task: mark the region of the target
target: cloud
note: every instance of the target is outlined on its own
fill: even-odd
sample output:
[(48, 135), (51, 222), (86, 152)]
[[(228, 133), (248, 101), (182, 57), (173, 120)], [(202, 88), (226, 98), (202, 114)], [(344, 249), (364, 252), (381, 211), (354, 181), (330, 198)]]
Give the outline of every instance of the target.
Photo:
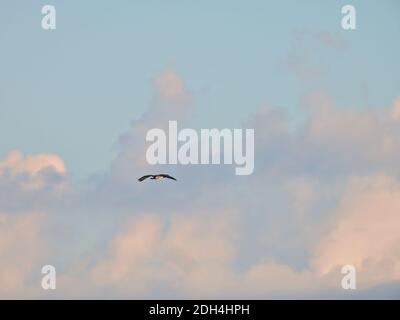
[[(187, 90), (183, 79), (174, 69), (166, 69), (154, 77), (153, 82), (154, 93), (153, 100), (150, 111), (150, 113), (156, 111), (163, 113), (162, 110), (167, 109), (169, 114), (173, 116), (181, 117), (181, 114), (185, 114), (189, 111), (193, 101), (192, 95)], [(159, 113), (157, 117), (161, 117)]]
[(308, 102), (310, 107), (314, 108), (307, 125), (307, 141), (310, 145), (309, 148), (315, 148), (320, 154), (324, 154), (330, 163), (342, 161), (341, 165), (346, 166), (345, 169), (355, 170), (354, 162), (361, 168), (381, 166), (384, 169), (392, 169), (400, 159), (398, 151), (400, 146), (400, 128), (397, 121), (393, 116), (398, 108), (396, 99), (392, 107), (386, 108), (368, 108), (361, 110), (335, 107), (329, 97), (319, 94), (315, 95), (311, 95)]
[(31, 155), (24, 157), (19, 150), (15, 150), (8, 153), (2, 161), (0, 161), (0, 177), (8, 175), (15, 179), (19, 176), (25, 176), (24, 183), (20, 185), (24, 188), (33, 190), (42, 188), (44, 184), (44, 176), (46, 171), (53, 172), (60, 174), (65, 174), (66, 170), (62, 159), (56, 155), (49, 154)]
[[(335, 105), (335, 101), (326, 92), (318, 91), (306, 95), (302, 100), (302, 110), (307, 117), (302, 123), (290, 126), (288, 116), (275, 108), (262, 108), (249, 123), (256, 131), (256, 170), (266, 170), (278, 172), (282, 175), (289, 173), (317, 177), (332, 175), (344, 178), (349, 175), (367, 175), (381, 171), (385, 171), (389, 174), (399, 174), (398, 164), (400, 160), (398, 151), (400, 147), (400, 128), (396, 114), (398, 100), (394, 101), (392, 105), (384, 107), (364, 108), (346, 108)], [(257, 166), (262, 161), (262, 166)]]
[(65, 173), (65, 167), (63, 162), (61, 158), (55, 155), (48, 154), (34, 155), (29, 155), (24, 158), (20, 151), (14, 150), (7, 154), (4, 160), (0, 162), (0, 173), (4, 173), (4, 172), (9, 170), (13, 175), (24, 173), (28, 173), (33, 175), (37, 174), (41, 171), (48, 168), (52, 168), (55, 172)]
[(0, 292), (0, 297), (7, 299), (25, 297), (25, 298), (36, 297), (40, 289), (40, 272), (43, 261), (49, 254), (46, 242), (41, 236), (41, 229), (45, 220), (45, 215), (41, 213), (28, 213), (17, 215), (6, 213), (0, 213)]
[(147, 132), (151, 129), (156, 128), (162, 129), (168, 132), (168, 120), (175, 120), (181, 123), (185, 121), (191, 112), (193, 104), (193, 98), (190, 92), (186, 88), (183, 80), (179, 74), (173, 69), (166, 69), (155, 76), (152, 82), (153, 93), (149, 108), (140, 118), (132, 122), (131, 130), (121, 135), (118, 142), (118, 148), (119, 152), (111, 166), (111, 177), (115, 182), (128, 183), (133, 180), (136, 180), (136, 176), (132, 177), (131, 172), (135, 172), (135, 169), (144, 170), (149, 167), (145, 157), (148, 144), (145, 140)]
[(392, 108), (392, 118), (396, 121), (400, 121), (400, 98), (397, 98), (394, 102)]
[[(99, 261), (91, 272), (92, 278), (96, 285), (112, 285), (129, 296), (141, 294), (157, 293), (157, 287), (162, 283), (177, 294), (188, 291), (192, 294), (198, 294), (202, 292), (213, 292), (225, 278), (223, 273), (217, 275), (217, 271), (228, 271), (225, 265), (233, 259), (235, 250), (230, 239), (236, 235), (230, 235), (233, 217), (228, 213), (176, 214), (170, 217), (162, 217), (156, 214), (143, 214), (128, 221), (119, 234), (114, 237), (109, 247), (108, 258)], [(208, 233), (203, 233), (206, 228)]]
[(56, 198), (63, 194), (67, 189), (67, 184), (66, 180), (67, 176), (66, 169), (63, 161), (59, 156), (52, 154), (23, 155), (20, 151), (14, 150), (7, 154), (4, 159), (0, 160), (0, 210), (13, 211), (18, 211), (34, 210), (35, 206), (41, 203), (45, 206), (49, 204), (49, 200)]
[[(63, 235), (45, 234), (51, 241), (51, 261), (59, 261), (62, 266), (58, 273), (57, 297), (146, 298), (182, 297), (217, 298), (316, 297), (325, 292), (343, 297), (340, 287), (340, 265), (352, 263), (356, 265), (362, 289), (398, 280), (398, 219), (400, 130), (398, 124), (398, 99), (390, 106), (370, 109), (340, 108), (325, 92), (314, 92), (301, 100), (305, 121), (294, 125), (284, 110), (270, 107), (259, 109), (244, 126), (255, 129), (255, 171), (253, 175), (239, 178), (223, 166), (149, 166), (145, 160), (145, 136), (148, 128), (166, 128), (169, 120), (178, 120), (180, 124), (190, 119), (194, 99), (180, 75), (171, 68), (155, 76), (152, 83), (153, 92), (148, 111), (132, 123), (131, 128), (118, 139), (118, 155), (103, 176), (94, 178), (89, 186), (80, 185), (67, 194), (52, 192), (66, 183), (67, 175), (62, 159), (54, 155), (24, 155), (15, 151), (0, 161), (0, 210), (7, 212), (7, 219), (21, 219), (31, 211), (46, 212), (46, 223), (63, 227)], [(17, 258), (9, 256), (11, 251), (23, 258), (21, 245), (42, 246), (41, 218), (33, 214), (29, 240), (19, 235), (3, 244), (3, 256), (13, 265)], [(15, 281), (8, 283), (21, 296), (25, 296), (23, 288), (30, 294), (29, 274), (39, 257), (33, 256), (27, 263), (28, 268), (16, 273)], [(137, 183), (136, 179), (142, 174), (159, 170), (176, 174), (179, 182)], [(18, 220), (7, 220), (9, 230), (18, 229)]]
[(400, 280), (400, 183), (391, 177), (382, 175), (368, 177), (356, 178), (351, 179), (343, 197), (333, 217), (332, 228), (322, 239), (316, 250), (313, 265), (318, 272), (327, 273), (346, 264), (354, 265), (360, 276), (360, 282), (364, 285), (371, 285), (387, 281)]
[[(167, 218), (150, 212), (129, 219), (111, 241), (106, 254), (89, 271), (90, 282), (83, 286), (93, 288), (89, 296), (101, 297), (101, 292), (107, 291), (110, 296), (130, 298), (147, 297), (164, 297), (167, 292), (169, 297), (182, 298), (193, 297), (197, 298), (248, 297), (277, 297), (288, 293), (299, 294), (307, 290), (315, 290), (323, 288), (323, 284), (330, 284), (324, 278), (310, 270), (298, 271), (289, 266), (264, 257), (266, 253), (261, 253), (260, 261), (243, 269), (238, 268), (234, 265), (240, 255), (239, 247), (240, 219), (236, 210), (222, 212), (202, 212), (186, 214), (175, 214)], [(75, 280), (69, 283), (81, 288), (82, 284)], [(75, 288), (73, 297), (80, 291)]]
[(48, 154), (29, 155), (25, 156), (17, 149), (7, 154), (4, 159), (0, 160), (0, 288), (0, 297), (7, 298), (32, 298), (40, 296), (41, 286), (40, 288), (41, 267), (49, 262), (45, 260), (50, 254), (46, 239), (43, 233), (48, 220), (48, 215), (41, 207), (50, 207), (60, 194), (64, 192), (66, 187), (65, 180), (66, 170), (63, 160), (56, 155)]
[[(256, 129), (256, 173), (241, 180), (220, 168), (174, 168), (185, 183), (184, 189), (180, 184), (170, 185), (167, 190), (164, 185), (119, 185), (118, 194), (126, 194), (123, 210), (133, 212), (126, 219), (126, 225), (113, 237), (104, 258), (100, 258), (90, 270), (91, 286), (101, 292), (107, 291), (118, 297), (163, 297), (167, 294), (179, 297), (271, 297), (316, 296), (325, 290), (340, 296), (341, 265), (353, 262), (360, 269), (359, 282), (371, 286), (396, 280), (397, 262), (387, 260), (397, 243), (396, 195), (369, 200), (380, 191), (384, 193), (387, 188), (386, 183), (378, 183), (375, 189), (362, 197), (353, 182), (381, 175), (387, 177), (396, 176), (398, 172), (395, 160), (400, 136), (396, 119), (393, 115), (397, 102), (387, 108), (365, 109), (345, 109), (335, 106), (334, 101), (324, 93), (317, 92), (303, 99), (307, 119), (297, 127), (290, 125), (288, 116), (282, 110), (271, 108), (261, 108), (247, 124)], [(360, 213), (364, 201), (371, 211), (364, 218), (371, 223), (360, 234), (363, 248), (368, 248), (368, 240), (376, 236), (374, 226), (381, 206), (385, 208), (385, 218), (392, 227), (385, 229), (388, 234), (375, 251), (358, 255), (357, 246), (349, 244), (353, 231), (363, 218)], [(343, 241), (337, 239), (338, 230), (334, 222), (344, 225), (349, 220)], [(136, 180), (131, 174), (135, 168), (128, 160), (132, 167), (120, 166), (122, 173), (131, 180)], [(182, 94), (183, 86), (168, 88), (164, 96)], [(133, 144), (122, 144), (120, 156), (132, 151)], [(375, 260), (378, 265), (385, 265), (384, 269), (366, 267), (366, 262)], [(346, 200), (351, 195), (364, 199), (353, 203)], [(144, 135), (130, 135), (131, 142), (143, 139)], [(381, 259), (378, 253), (388, 251)], [(159, 114), (153, 109), (156, 119)]]

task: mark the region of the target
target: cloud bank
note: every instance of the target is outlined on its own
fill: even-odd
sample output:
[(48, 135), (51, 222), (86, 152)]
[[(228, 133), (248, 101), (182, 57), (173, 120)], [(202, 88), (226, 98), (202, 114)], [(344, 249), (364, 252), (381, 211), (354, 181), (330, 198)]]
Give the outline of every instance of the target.
[[(194, 106), (195, 97), (188, 90), (181, 76), (171, 68), (154, 77), (152, 99), (147, 112), (132, 123), (130, 131), (123, 134), (118, 141), (118, 154), (106, 173), (92, 178), (79, 188), (68, 185), (68, 174), (62, 159), (55, 155), (23, 155), (18, 151), (13, 151), (0, 160), (0, 259), (0, 293), (1, 297), (112, 298), (209, 298), (342, 297), (348, 295), (340, 287), (342, 264), (353, 264), (357, 269), (357, 284), (360, 292), (374, 292), (374, 287), (397, 284), (400, 277), (400, 188), (398, 163), (400, 159), (400, 100), (396, 98), (391, 106), (359, 109), (340, 108), (326, 92), (310, 92), (301, 102), (306, 121), (294, 127), (283, 108), (261, 107), (243, 126), (255, 129), (255, 173), (245, 177), (232, 175), (231, 168), (224, 166), (173, 166), (149, 167), (145, 161), (145, 134), (149, 128), (167, 126), (169, 120), (188, 121)], [(44, 293), (40, 286), (40, 265), (58, 262), (57, 291)], [(160, 171), (170, 172), (178, 177), (179, 183), (139, 183), (135, 180), (143, 173)], [(62, 226), (67, 216), (73, 222), (61, 238), (50, 231), (49, 226)]]

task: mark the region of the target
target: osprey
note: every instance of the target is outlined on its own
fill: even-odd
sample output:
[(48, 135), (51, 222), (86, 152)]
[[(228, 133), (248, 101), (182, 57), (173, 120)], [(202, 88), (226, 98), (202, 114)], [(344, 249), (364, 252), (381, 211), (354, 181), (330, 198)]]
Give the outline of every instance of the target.
[(152, 179), (153, 180), (160, 180), (166, 178), (171, 179), (177, 181), (175, 178), (167, 174), (160, 174), (156, 175), (147, 175), (143, 176), (137, 180), (141, 182), (148, 178)]

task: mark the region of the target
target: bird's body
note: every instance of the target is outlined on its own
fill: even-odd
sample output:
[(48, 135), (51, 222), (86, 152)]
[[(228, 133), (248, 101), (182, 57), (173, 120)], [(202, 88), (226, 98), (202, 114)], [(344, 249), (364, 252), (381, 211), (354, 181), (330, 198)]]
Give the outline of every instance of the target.
[(167, 178), (167, 179), (171, 179), (177, 181), (177, 179), (167, 174), (159, 174), (155, 175), (147, 175), (143, 176), (137, 180), (141, 182), (148, 178), (150, 178), (152, 180), (161, 180)]

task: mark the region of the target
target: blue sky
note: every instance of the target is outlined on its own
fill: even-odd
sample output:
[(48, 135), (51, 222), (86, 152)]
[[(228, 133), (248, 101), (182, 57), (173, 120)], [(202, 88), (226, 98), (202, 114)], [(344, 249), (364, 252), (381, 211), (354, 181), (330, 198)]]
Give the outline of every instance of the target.
[[(196, 121), (198, 126), (209, 127), (240, 126), (252, 112), (262, 105), (271, 105), (289, 109), (294, 118), (298, 116), (299, 100), (304, 91), (312, 87), (329, 88), (339, 102), (350, 107), (379, 107), (388, 104), (399, 89), (400, 64), (395, 63), (400, 55), (400, 43), (396, 41), (400, 26), (398, 15), (399, 5), (397, 1), (352, 1), (357, 10), (357, 31), (345, 31), (340, 28), (341, 8), (347, 1), (203, 1), (198, 3), (183, 1), (90, 1), (52, 1), (57, 10), (57, 31), (45, 32), (40, 28), (41, 8), (47, 1), (1, 1), (1, 47), (0, 70), (1, 102), (0, 135), (7, 138), (1, 140), (0, 151), (3, 155), (16, 146), (26, 152), (56, 152), (64, 158), (72, 175), (76, 178), (82, 178), (94, 172), (104, 171), (116, 153), (113, 147), (120, 134), (128, 128), (131, 120), (139, 118), (148, 106), (151, 95), (151, 78), (166, 67), (172, 67), (179, 71), (196, 100)], [(308, 60), (322, 70), (322, 77), (299, 82), (287, 68), (285, 60), (296, 42), (303, 42)], [(338, 48), (320, 48), (319, 44), (305, 37), (299, 40), (298, 33), (311, 33), (327, 32), (338, 38)], [(375, 90), (383, 80), (386, 84)]]

